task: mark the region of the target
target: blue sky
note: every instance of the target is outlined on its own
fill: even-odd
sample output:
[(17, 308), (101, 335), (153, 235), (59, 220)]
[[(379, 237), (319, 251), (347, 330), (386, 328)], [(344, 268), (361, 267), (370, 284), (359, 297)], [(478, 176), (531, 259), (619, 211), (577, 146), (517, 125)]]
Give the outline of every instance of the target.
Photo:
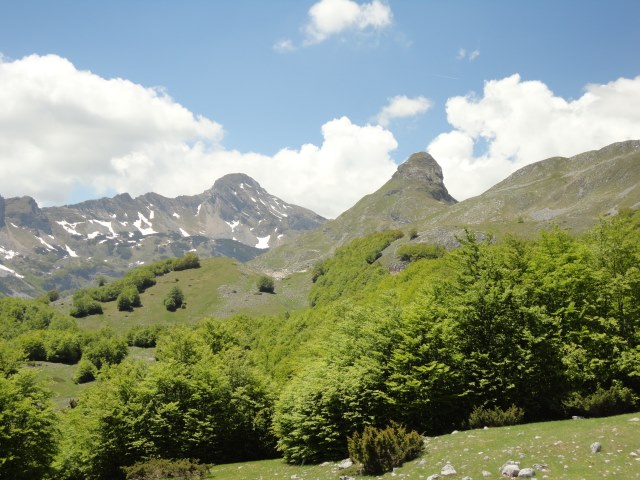
[[(0, 137), (15, 139), (0, 143), (0, 195), (30, 195), (46, 206), (125, 191), (137, 194), (152, 190), (169, 196), (198, 193), (225, 172), (244, 170), (276, 195), (333, 217), (381, 185), (411, 152), (428, 149), (444, 168), (445, 182), (457, 199), (477, 194), (521, 166), (556, 154), (569, 155), (629, 138), (640, 138), (640, 28), (640, 1), (354, 1), (350, 0), (292, 1), (36, 1), (0, 2), (1, 103), (14, 105), (0, 113)], [(29, 172), (47, 172), (46, 180), (27, 179)], [(127, 87), (107, 83), (122, 78)], [(396, 101), (406, 96), (404, 110)]]

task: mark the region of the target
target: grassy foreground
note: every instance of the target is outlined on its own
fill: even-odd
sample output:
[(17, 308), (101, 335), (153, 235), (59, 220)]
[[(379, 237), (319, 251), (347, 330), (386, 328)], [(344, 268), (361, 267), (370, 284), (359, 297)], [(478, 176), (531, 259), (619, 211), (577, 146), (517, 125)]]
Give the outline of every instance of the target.
[[(457, 480), (467, 477), (474, 479), (502, 479), (498, 472), (501, 465), (509, 460), (519, 461), (522, 468), (531, 467), (535, 464), (545, 465), (545, 469), (537, 469), (536, 478), (562, 479), (571, 480), (611, 478), (620, 479), (640, 479), (640, 414), (630, 414), (606, 418), (559, 421), (480, 430), (465, 431), (428, 439), (426, 451), (422, 457), (407, 463), (393, 472), (377, 478), (392, 478), (425, 479), (431, 475), (438, 474), (445, 463), (451, 462), (458, 474), (445, 478)], [(357, 476), (350, 470), (339, 470), (336, 463), (305, 466), (291, 466), (278, 459), (214, 466), (209, 478), (230, 480), (275, 479), (336, 480), (342, 475)], [(593, 442), (600, 442), (603, 449), (598, 453), (592, 453), (590, 447)], [(483, 471), (492, 474), (483, 478)]]

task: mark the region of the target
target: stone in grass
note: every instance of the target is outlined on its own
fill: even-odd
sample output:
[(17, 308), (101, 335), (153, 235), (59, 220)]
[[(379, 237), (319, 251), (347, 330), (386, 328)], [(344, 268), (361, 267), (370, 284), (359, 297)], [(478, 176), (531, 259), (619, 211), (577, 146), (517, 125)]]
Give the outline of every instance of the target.
[(524, 468), (520, 470), (518, 474), (518, 478), (531, 478), (535, 477), (536, 473), (534, 469), (532, 468)]
[(339, 477), (339, 480), (356, 480), (355, 477), (353, 477), (344, 475)]
[(353, 461), (349, 458), (347, 458), (338, 463), (338, 468), (341, 469), (345, 469), (350, 467), (353, 466)]
[(440, 474), (441, 475), (445, 477), (449, 476), (453, 476), (457, 474), (457, 473), (455, 469), (452, 464), (447, 462), (442, 468)]
[(602, 449), (602, 445), (599, 443), (601, 442), (595, 442), (591, 444), (590, 448), (592, 452), (593, 453), (597, 453), (601, 451)]
[(440, 475), (436, 474), (434, 474), (427, 477), (427, 480), (440, 480)]
[(492, 476), (491, 472), (484, 470), (481, 473), (482, 477), (484, 478), (488, 478)]
[(499, 473), (506, 477), (513, 478), (517, 477), (520, 471), (520, 463), (515, 461), (510, 460), (503, 464), (500, 468)]

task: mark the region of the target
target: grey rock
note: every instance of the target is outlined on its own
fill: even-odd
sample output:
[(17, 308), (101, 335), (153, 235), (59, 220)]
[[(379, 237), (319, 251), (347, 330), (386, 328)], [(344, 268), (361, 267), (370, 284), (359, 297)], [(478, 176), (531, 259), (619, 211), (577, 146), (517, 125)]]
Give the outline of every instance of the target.
[(501, 475), (506, 477), (513, 478), (517, 477), (520, 471), (520, 463), (515, 461), (510, 460), (501, 466), (499, 471)]
[(434, 474), (427, 477), (427, 480), (440, 480), (441, 476), (437, 474)]
[(442, 468), (440, 474), (441, 475), (445, 477), (450, 476), (456, 475), (457, 473), (455, 469), (451, 463), (446, 463)]
[(597, 453), (601, 451), (602, 450), (602, 446), (599, 442), (595, 442), (590, 445), (591, 452), (593, 453)]
[(338, 468), (341, 469), (345, 469), (350, 467), (353, 465), (353, 461), (349, 458), (347, 458), (338, 463)]
[(535, 477), (536, 473), (534, 469), (532, 468), (523, 468), (518, 474), (519, 479), (520, 478), (530, 478)]
[(488, 478), (492, 476), (493, 475), (489, 472), (485, 470), (484, 469), (481, 473), (482, 477), (484, 478)]
[(344, 475), (339, 477), (339, 480), (356, 480), (355, 477), (353, 477)]

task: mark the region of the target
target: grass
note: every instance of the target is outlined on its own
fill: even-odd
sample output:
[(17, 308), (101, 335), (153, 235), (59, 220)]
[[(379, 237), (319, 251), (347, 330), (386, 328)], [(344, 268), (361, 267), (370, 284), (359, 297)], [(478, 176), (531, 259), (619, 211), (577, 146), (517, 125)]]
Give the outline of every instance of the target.
[[(168, 326), (178, 324), (195, 324), (205, 317), (227, 317), (235, 314), (262, 315), (276, 315), (306, 306), (306, 298), (311, 282), (308, 274), (297, 274), (275, 281), (275, 294), (260, 294), (257, 290), (256, 283), (260, 274), (232, 259), (226, 258), (209, 258), (201, 261), (201, 268), (169, 273), (156, 279), (156, 285), (146, 290), (141, 296), (142, 307), (129, 312), (119, 312), (115, 301), (102, 304), (104, 314), (90, 316), (77, 320), (78, 326), (85, 330), (96, 330), (106, 326), (124, 336), (132, 326), (139, 325), (157, 325)], [(170, 289), (176, 285), (184, 292), (187, 307), (173, 312), (166, 311), (163, 302)], [(69, 311), (71, 300), (66, 298), (59, 306), (62, 310)]]
[[(454, 467), (458, 474), (445, 478), (458, 480), (468, 477), (475, 479), (483, 478), (483, 471), (490, 473), (489, 480), (502, 478), (497, 471), (508, 460), (519, 461), (522, 468), (531, 467), (535, 464), (546, 465), (544, 470), (538, 469), (536, 478), (545, 478), (563, 480), (584, 480), (608, 478), (623, 479), (640, 479), (640, 420), (640, 413), (605, 418), (558, 421), (460, 432), (426, 439), (427, 448), (422, 457), (407, 463), (393, 472), (379, 477), (356, 476), (352, 469), (339, 470), (336, 463), (299, 466), (288, 465), (279, 459), (213, 466), (209, 479), (241, 480), (276, 479), (337, 480), (342, 475), (366, 478), (425, 479), (434, 474), (439, 474), (442, 467), (449, 461)], [(589, 446), (596, 441), (602, 443), (602, 452), (593, 454)]]
[(46, 387), (50, 389), (53, 395), (53, 402), (56, 409), (60, 409), (68, 408), (70, 399), (77, 399), (81, 393), (87, 386), (87, 384), (76, 384), (72, 379), (78, 365), (70, 365), (58, 363), (44, 362), (29, 362), (26, 367), (35, 372), (39, 380), (43, 382)]

